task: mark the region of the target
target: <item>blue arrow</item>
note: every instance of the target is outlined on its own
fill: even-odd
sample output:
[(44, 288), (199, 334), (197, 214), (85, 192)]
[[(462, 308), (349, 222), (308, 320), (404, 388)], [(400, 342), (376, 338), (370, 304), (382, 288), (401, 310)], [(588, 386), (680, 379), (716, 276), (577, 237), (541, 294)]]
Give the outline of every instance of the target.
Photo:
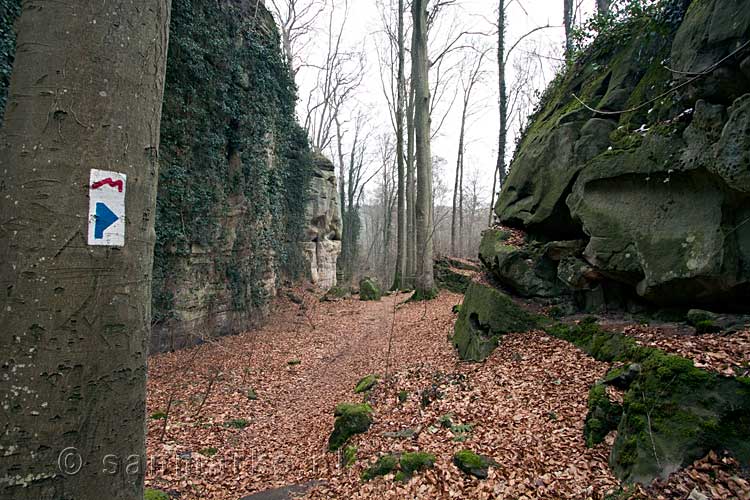
[(114, 213), (103, 203), (97, 201), (96, 208), (95, 233), (94, 235), (95, 239), (104, 239), (104, 231), (117, 221), (120, 218)]

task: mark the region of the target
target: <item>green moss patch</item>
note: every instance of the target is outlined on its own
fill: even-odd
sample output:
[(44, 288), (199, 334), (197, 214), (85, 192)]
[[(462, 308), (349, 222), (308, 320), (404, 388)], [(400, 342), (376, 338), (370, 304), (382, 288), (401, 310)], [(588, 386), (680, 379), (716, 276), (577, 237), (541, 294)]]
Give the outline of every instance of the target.
[[(610, 465), (617, 476), (627, 482), (648, 483), (658, 477), (662, 477), (706, 455), (710, 450), (727, 451), (743, 463), (750, 461), (750, 387), (742, 381), (696, 368), (691, 360), (667, 354), (657, 349), (638, 346), (634, 340), (620, 333), (605, 332), (590, 320), (577, 325), (559, 325), (547, 329), (548, 333), (573, 343), (600, 361), (629, 361), (638, 363), (640, 369), (634, 371), (623, 402), (617, 437), (610, 458)], [(602, 387), (595, 386), (590, 395), (586, 434), (587, 443), (594, 444), (613, 426), (619, 409), (605, 400)], [(623, 374), (616, 371), (606, 378), (613, 380)]]
[(377, 384), (378, 380), (377, 375), (371, 374), (364, 377), (357, 382), (354, 392), (358, 394), (363, 393), (370, 390)]
[(365, 482), (380, 476), (384, 476), (394, 471), (398, 464), (398, 459), (395, 455), (390, 454), (379, 457), (377, 461), (362, 473), (362, 478)]
[(611, 402), (606, 392), (606, 385), (599, 383), (593, 386), (589, 392), (588, 407), (588, 412), (584, 426), (584, 436), (588, 447), (592, 447), (604, 441), (604, 438), (613, 430), (617, 429), (622, 415), (622, 407), (618, 404)]
[(243, 418), (238, 418), (240, 419), (233, 419), (228, 421), (223, 424), (227, 427), (239, 429), (243, 429), (249, 426), (251, 423), (247, 420)]
[(475, 281), (469, 286), (455, 326), (453, 341), (461, 358), (470, 361), (481, 361), (487, 358), (496, 347), (502, 335), (513, 332), (524, 332), (539, 326), (540, 318), (529, 313), (514, 303), (509, 296), (489, 285)]
[(398, 481), (405, 481), (412, 477), (415, 473), (434, 466), (436, 459), (434, 455), (424, 452), (407, 452), (400, 455), (393, 454), (389, 454), (379, 457), (377, 461), (363, 472), (362, 479), (366, 481), (395, 472), (396, 473), (394, 478)]
[(329, 438), (328, 443), (329, 451), (335, 451), (341, 448), (353, 435), (366, 432), (372, 424), (372, 408), (367, 404), (358, 404), (344, 403), (338, 405), (335, 410), (334, 415), (337, 417), (334, 423), (334, 429)]
[(360, 290), (359, 292), (360, 300), (365, 301), (379, 301), (382, 297), (382, 289), (378, 283), (374, 278), (369, 277), (365, 277), (361, 279), (359, 284)]
[(350, 445), (345, 448), (342, 453), (341, 458), (341, 463), (343, 467), (348, 468), (356, 462), (357, 458), (358, 449), (356, 446)]
[(497, 464), (492, 459), (475, 453), (470, 450), (465, 449), (458, 452), (454, 455), (453, 462), (459, 469), (465, 473), (481, 479), (487, 479), (489, 467)]
[(168, 494), (162, 491), (154, 489), (146, 489), (144, 493), (144, 500), (171, 500)]

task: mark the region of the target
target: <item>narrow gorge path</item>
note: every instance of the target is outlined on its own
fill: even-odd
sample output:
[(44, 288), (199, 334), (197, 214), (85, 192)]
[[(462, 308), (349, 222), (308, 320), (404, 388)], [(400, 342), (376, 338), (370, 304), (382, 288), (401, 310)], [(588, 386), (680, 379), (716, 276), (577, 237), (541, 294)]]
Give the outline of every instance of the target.
[[(308, 293), (302, 306), (286, 299), (278, 299), (267, 325), (260, 330), (215, 340), (187, 350), (153, 356), (150, 361), (147, 409), (149, 416), (147, 486), (158, 488), (181, 500), (203, 499), (238, 500), (259, 492), (302, 485), (300, 492), (313, 499), (450, 499), (516, 498), (521, 499), (612, 499), (620, 484), (606, 464), (614, 436), (593, 448), (586, 448), (583, 437), (589, 387), (606, 373), (611, 365), (594, 360), (570, 344), (539, 331), (505, 336), (501, 346), (483, 364), (461, 364), (449, 339), (456, 319), (452, 309), (464, 297), (445, 292), (428, 303), (405, 303), (408, 295), (398, 294), (373, 303), (350, 299), (334, 302), (319, 302)], [(391, 332), (390, 381), (379, 383), (366, 398), (374, 410), (371, 430), (349, 440), (358, 450), (355, 464), (342, 468), (339, 454), (327, 452), (327, 440), (333, 427), (333, 409), (340, 402), (361, 402), (365, 396), (353, 392), (358, 379), (370, 374), (385, 375)], [(422, 451), (436, 455), (436, 465), (404, 482), (395, 481), (392, 474), (363, 483), (361, 473), (383, 454)], [(686, 498), (695, 484), (720, 483), (741, 491), (744, 487), (722, 471), (721, 457), (712, 457), (712, 463), (697, 464), (665, 487), (631, 498)], [(454, 453), (466, 448), (497, 461), (484, 481), (463, 474), (452, 462)], [(255, 498), (266, 500), (287, 498), (278, 491)]]

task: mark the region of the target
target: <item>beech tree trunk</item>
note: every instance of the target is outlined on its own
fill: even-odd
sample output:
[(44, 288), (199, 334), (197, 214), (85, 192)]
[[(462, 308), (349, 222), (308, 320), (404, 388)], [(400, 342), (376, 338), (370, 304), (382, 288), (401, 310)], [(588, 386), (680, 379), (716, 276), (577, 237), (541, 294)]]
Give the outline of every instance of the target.
[(597, 7), (598, 13), (602, 15), (606, 15), (609, 13), (609, 9), (611, 4), (611, 0), (597, 0)]
[[(170, 0), (143, 0), (112, 3), (38, 0), (26, 3), (17, 25), (19, 36), (3, 130), (0, 134), (0, 283), (0, 498), (20, 500), (77, 499), (142, 500), (145, 465), (145, 389), (147, 349), (151, 318), (151, 282), (160, 123), (170, 10)], [(88, 246), (90, 174), (93, 168), (125, 174), (124, 247)]]
[(413, 0), (412, 5), (413, 27), (412, 62), (415, 93), (414, 100), (415, 153), (417, 176), (416, 202), (415, 206), (417, 266), (416, 272), (415, 297), (425, 299), (434, 297), (435, 293), (433, 269), (432, 216), (432, 174), (430, 112), (429, 65), (427, 49), (427, 0)]
[(405, 181), (404, 132), (405, 82), (405, 51), (404, 28), (404, 0), (398, 0), (398, 65), (397, 88), (396, 119), (397, 190), (397, 245), (395, 274), (392, 289), (397, 291), (404, 286), (404, 275), (406, 271), (407, 250), (406, 239), (406, 204)]

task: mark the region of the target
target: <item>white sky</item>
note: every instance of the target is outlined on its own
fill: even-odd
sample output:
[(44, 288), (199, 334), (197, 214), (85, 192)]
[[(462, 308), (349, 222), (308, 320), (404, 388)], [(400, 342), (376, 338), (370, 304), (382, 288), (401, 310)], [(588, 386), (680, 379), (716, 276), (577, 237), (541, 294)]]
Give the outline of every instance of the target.
[[(377, 169), (376, 160), (377, 154), (374, 135), (391, 130), (387, 105), (382, 90), (376, 45), (377, 40), (381, 37), (382, 23), (378, 5), (374, 0), (350, 0), (351, 6), (344, 37), (344, 47), (364, 49), (368, 63), (367, 74), (352, 106), (368, 110), (369, 123), (375, 130), (372, 142), (372, 167)], [(472, 96), (472, 103), (476, 111), (469, 123), (466, 135), (465, 176), (469, 177), (474, 169), (483, 183), (485, 197), (489, 199), (496, 157), (498, 129), (496, 35), (485, 40), (493, 48), (485, 62), (486, 76)], [(524, 64), (523, 59), (530, 51), (553, 57), (561, 57), (564, 35), (562, 27), (563, 0), (512, 0), (506, 15), (506, 47), (513, 45), (519, 37), (538, 26), (550, 25), (554, 27), (539, 31), (526, 39), (512, 54), (508, 72), (508, 82), (515, 80), (514, 62)], [(456, 16), (458, 24), (465, 30), (489, 33), (495, 31), (490, 22), (496, 19), (497, 0), (457, 0), (457, 6), (445, 12), (446, 16)], [(459, 98), (455, 104), (439, 135), (432, 140), (432, 155), (444, 157), (448, 164), (443, 179), (452, 189), (460, 126), (461, 107)], [(302, 68), (297, 76), (300, 104), (298, 108), (300, 119), (304, 120), (306, 100), (315, 81), (315, 70)], [(321, 27), (315, 41), (306, 48), (304, 57), (308, 60), (323, 60), (325, 55), (324, 44), (327, 19), (325, 15), (321, 17)], [(532, 90), (541, 91), (554, 74), (557, 63), (554, 59), (535, 59), (543, 62)], [(593, 9), (594, 0), (582, 0), (580, 17), (587, 17)], [(518, 124), (512, 124), (508, 147), (513, 147)], [(439, 43), (440, 37), (447, 38), (445, 33), (431, 33), (432, 43)], [(341, 10), (344, 0), (328, 0)], [(433, 115), (433, 126), (439, 121)], [(462, 58), (457, 52), (454, 57)]]

